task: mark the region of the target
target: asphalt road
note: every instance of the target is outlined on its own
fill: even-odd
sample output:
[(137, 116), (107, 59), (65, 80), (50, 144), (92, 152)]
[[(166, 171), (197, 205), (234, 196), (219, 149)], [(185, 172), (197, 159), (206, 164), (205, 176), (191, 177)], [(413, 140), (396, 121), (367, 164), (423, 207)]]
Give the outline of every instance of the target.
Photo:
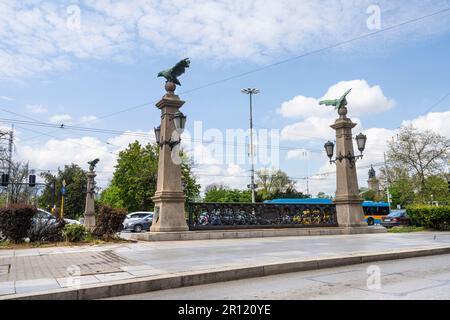
[(304, 272), (292, 273), (266, 277), (181, 288), (113, 298), (114, 299), (151, 300), (155, 299), (198, 300), (211, 299), (215, 300), (266, 299), (350, 299), (385, 299), (392, 300), (417, 299), (450, 300), (450, 255), (435, 256), (398, 260)]

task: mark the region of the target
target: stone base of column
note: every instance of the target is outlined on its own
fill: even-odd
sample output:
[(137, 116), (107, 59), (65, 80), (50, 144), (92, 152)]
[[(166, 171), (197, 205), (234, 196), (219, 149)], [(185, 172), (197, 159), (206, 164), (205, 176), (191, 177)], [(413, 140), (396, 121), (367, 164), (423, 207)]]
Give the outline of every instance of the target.
[(183, 192), (163, 192), (159, 193), (157, 192), (152, 199), (155, 203), (155, 207), (152, 225), (149, 232), (167, 232), (188, 231), (189, 229), (186, 222), (185, 209), (185, 197)]
[(85, 229), (86, 229), (91, 232), (95, 229), (96, 222), (95, 218), (95, 214), (85, 214), (84, 219), (84, 225)]
[(344, 199), (340, 200), (337, 196), (335, 201), (336, 209), (338, 224), (341, 227), (366, 227), (369, 225), (364, 221), (365, 219), (363, 209), (361, 204), (362, 202), (360, 198), (349, 199), (349, 198)]

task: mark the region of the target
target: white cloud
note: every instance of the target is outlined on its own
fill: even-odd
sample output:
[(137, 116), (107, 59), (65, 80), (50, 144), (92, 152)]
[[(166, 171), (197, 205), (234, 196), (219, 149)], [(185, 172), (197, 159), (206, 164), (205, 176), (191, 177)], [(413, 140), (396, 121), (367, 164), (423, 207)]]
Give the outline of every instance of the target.
[(423, 116), (421, 116), (411, 121), (403, 121), (402, 124), (403, 126), (412, 125), (417, 128), (424, 130), (431, 130), (439, 134), (450, 138), (450, 110), (445, 112), (429, 113)]
[(7, 101), (14, 101), (14, 99), (6, 96), (0, 96), (0, 99)]
[(330, 87), (327, 91), (325, 95), (320, 98), (297, 96), (289, 101), (283, 103), (277, 112), (287, 118), (299, 118), (304, 119), (299, 122), (285, 126), (281, 132), (281, 136), (282, 140), (293, 141), (316, 139), (333, 139), (335, 134), (333, 129), (329, 128), (336, 118), (336, 112), (332, 106), (318, 105), (321, 100), (335, 99), (341, 96), (349, 89), (352, 88), (352, 92), (347, 97), (349, 111), (353, 121), (359, 125), (353, 130), (358, 131), (362, 130), (361, 122), (356, 116), (386, 111), (394, 106), (394, 101), (386, 97), (380, 87), (376, 85), (371, 86), (364, 80), (352, 80), (350, 81), (342, 81)]
[(38, 114), (43, 113), (49, 112), (47, 107), (40, 104), (35, 104), (37, 105), (28, 105), (27, 104), (26, 109), (32, 113)]
[(67, 114), (63, 114), (61, 115), (55, 115), (49, 118), (49, 122), (51, 123), (58, 124), (64, 124), (72, 120), (72, 116), (71, 116)]
[[(370, 17), (365, 11), (374, 1), (366, 0), (356, 2), (335, 0), (326, 2), (289, 0), (278, 1), (264, 0), (232, 0), (222, 1), (192, 0), (174, 1), (118, 0), (86, 0), (74, 1), (80, 5), (80, 29), (70, 27), (74, 14), (67, 12), (67, 7), (51, 0), (27, 1), (12, 0), (0, 2), (0, 40), (3, 45), (0, 51), (0, 78), (27, 77), (42, 73), (69, 70), (79, 59), (126, 59), (134, 54), (138, 44), (156, 55), (172, 54), (217, 60), (272, 61), (281, 54), (290, 55), (315, 49), (371, 32), (367, 29), (366, 20)], [(383, 0), (376, 2), (382, 9), (382, 28), (415, 18), (442, 8), (446, 1), (426, 0), (413, 0), (404, 5), (394, 1)], [(446, 32), (450, 24), (448, 15), (422, 21), (383, 34), (383, 50), (389, 42), (398, 45), (400, 39), (410, 42), (416, 38)], [(377, 40), (372, 43), (358, 41), (358, 46), (368, 49), (377, 49)]]
[(335, 112), (331, 106), (318, 105), (320, 101), (340, 98), (348, 89), (352, 88), (352, 92), (346, 97), (349, 104), (349, 109), (354, 116), (358, 116), (366, 114), (379, 113), (387, 110), (393, 107), (395, 103), (392, 99), (388, 99), (378, 85), (370, 86), (366, 80), (352, 80), (350, 81), (342, 81), (330, 87), (327, 91), (325, 95), (320, 98), (316, 98), (301, 96), (295, 96), (292, 100), (282, 103), (281, 107), (277, 110), (284, 118), (306, 118), (311, 116), (324, 117), (334, 116)]

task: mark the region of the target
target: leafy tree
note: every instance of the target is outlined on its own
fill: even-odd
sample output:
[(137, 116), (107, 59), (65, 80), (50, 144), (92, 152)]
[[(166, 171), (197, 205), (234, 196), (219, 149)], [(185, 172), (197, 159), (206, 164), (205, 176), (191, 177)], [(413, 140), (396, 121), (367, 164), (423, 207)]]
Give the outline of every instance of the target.
[[(159, 146), (155, 144), (148, 144), (144, 147), (137, 141), (130, 144), (126, 150), (120, 152), (110, 186), (103, 191), (100, 197), (100, 203), (114, 207), (126, 208), (129, 211), (151, 211), (154, 206), (152, 199), (156, 191), (159, 151)], [(197, 184), (191, 170), (192, 164), (182, 154), (182, 178), (187, 201), (193, 201), (198, 197), (200, 190), (200, 185)]]
[[(63, 182), (65, 179), (67, 192), (64, 203), (64, 217), (69, 218), (76, 219), (83, 215), (85, 207), (87, 182), (87, 174), (82, 168), (75, 164), (66, 165), (63, 170), (58, 169), (58, 173), (56, 175), (46, 172), (40, 175), (45, 179), (46, 185), (39, 199), (39, 206), (46, 208), (50, 208), (53, 201), (53, 195), (55, 194), (55, 203), (58, 209), (61, 207), (61, 191)], [(55, 185), (55, 192), (53, 190), (53, 185)]]
[(125, 206), (119, 195), (119, 193), (120, 189), (115, 185), (111, 185), (102, 192), (101, 191), (100, 197), (98, 203), (108, 205), (115, 208), (125, 208)]
[(421, 202), (427, 202), (433, 200), (433, 201), (444, 202), (450, 205), (450, 194), (448, 190), (448, 185), (447, 181), (445, 177), (441, 175), (434, 175), (436, 176), (431, 176), (426, 179), (423, 191), (421, 195)]
[(308, 196), (300, 192), (295, 189), (295, 182), (289, 178), (287, 174), (281, 170), (271, 171), (267, 169), (263, 169), (256, 172), (257, 176), (258, 194), (258, 198), (262, 200), (268, 200), (276, 198), (307, 198)]
[(317, 198), (322, 199), (331, 199), (332, 197), (323, 192), (318, 192), (317, 197)]
[(207, 187), (206, 186), (204, 201), (212, 203), (228, 203), (232, 202), (237, 203), (247, 203), (251, 202), (251, 191), (249, 190), (242, 191), (237, 189), (231, 189), (226, 186), (213, 184)]
[(442, 136), (431, 131), (420, 131), (412, 126), (402, 127), (396, 140), (389, 142), (387, 155), (390, 167), (402, 169), (407, 171), (409, 176), (414, 178), (418, 183), (416, 187), (420, 193), (425, 186), (425, 182), (427, 177), (443, 172), (450, 150), (450, 140)]

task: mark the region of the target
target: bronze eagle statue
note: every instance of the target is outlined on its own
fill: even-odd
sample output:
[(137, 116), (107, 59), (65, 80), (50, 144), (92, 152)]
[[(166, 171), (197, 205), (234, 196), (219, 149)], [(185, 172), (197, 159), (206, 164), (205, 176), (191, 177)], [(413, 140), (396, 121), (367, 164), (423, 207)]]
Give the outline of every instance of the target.
[(96, 158), (98, 159), (93, 160), (89, 162), (88, 163), (90, 167), (89, 166), (90, 171), (94, 171), (94, 170), (96, 166), (100, 160), (101, 159)]
[(335, 109), (339, 109), (346, 106), (348, 103), (346, 99), (347, 95), (351, 92), (352, 89), (349, 89), (340, 99), (330, 100), (324, 100), (319, 102), (319, 105), (334, 106), (335, 106)]
[(159, 72), (157, 77), (164, 77), (166, 80), (166, 82), (172, 82), (176, 84), (181, 86), (181, 84), (178, 79), (177, 77), (178, 77), (185, 73), (185, 69), (190, 67), (190, 62), (189, 57), (178, 62), (173, 68), (169, 69)]

